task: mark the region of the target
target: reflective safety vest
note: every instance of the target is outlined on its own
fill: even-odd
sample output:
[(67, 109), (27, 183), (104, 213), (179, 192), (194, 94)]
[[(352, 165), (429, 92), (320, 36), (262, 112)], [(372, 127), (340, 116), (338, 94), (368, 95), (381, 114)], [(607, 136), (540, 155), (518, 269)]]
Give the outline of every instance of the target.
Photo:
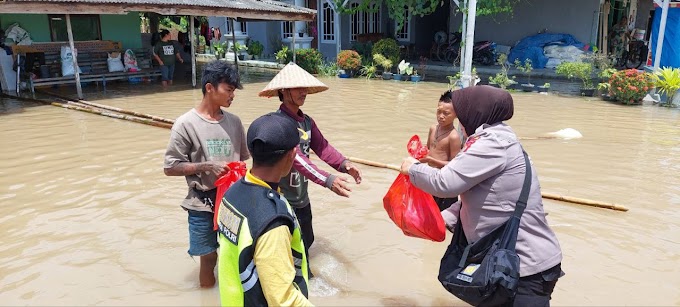
[(308, 294), (308, 277), (307, 260), (299, 226), (293, 211), (287, 201), (277, 192), (267, 187), (263, 186), (263, 182), (252, 182), (246, 178), (255, 178), (248, 172), (247, 177), (233, 184), (225, 194), (221, 202), (218, 217), (218, 239), (220, 248), (218, 270), (219, 286), (222, 306), (268, 306), (261, 286), (256, 265), (254, 261), (255, 244), (273, 220), (285, 221), (284, 225), (288, 226), (292, 236), (291, 251), (294, 262), (296, 273), (293, 283), (307, 298)]

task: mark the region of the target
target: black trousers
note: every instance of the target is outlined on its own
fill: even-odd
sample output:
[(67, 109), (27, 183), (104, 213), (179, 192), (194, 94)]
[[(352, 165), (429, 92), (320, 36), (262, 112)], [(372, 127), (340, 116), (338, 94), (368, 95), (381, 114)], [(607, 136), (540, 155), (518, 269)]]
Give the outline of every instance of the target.
[[(294, 208), (294, 211), (297, 217), (299, 223), (304, 246), (308, 264), (309, 269), (309, 249), (314, 241), (314, 233), (312, 223), (312, 215), (311, 204), (307, 204), (307, 205), (301, 208)], [(310, 277), (312, 276), (310, 268)]]
[(549, 307), (550, 305), (551, 295), (559, 278), (565, 274), (561, 269), (561, 264), (554, 266), (554, 267), (540, 273), (520, 278), (516, 295), (513, 301), (503, 305), (503, 307)]

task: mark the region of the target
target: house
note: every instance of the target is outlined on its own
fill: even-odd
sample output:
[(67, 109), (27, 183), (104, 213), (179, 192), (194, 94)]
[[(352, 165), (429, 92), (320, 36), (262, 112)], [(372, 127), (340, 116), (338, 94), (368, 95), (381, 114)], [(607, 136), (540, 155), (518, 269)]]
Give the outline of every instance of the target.
[[(237, 27), (237, 34), (245, 34), (248, 38), (260, 41), (265, 47), (265, 54), (275, 53), (282, 44), (291, 43), (289, 38), (295, 33), (304, 33), (296, 38), (297, 47), (306, 46), (317, 48), (329, 60), (334, 59), (339, 50), (350, 49), (362, 34), (378, 33), (397, 39), (400, 45), (405, 46), (413, 57), (420, 55), (428, 56), (434, 42), (434, 36), (439, 31), (451, 33), (461, 31), (462, 15), (454, 1), (445, 0), (435, 12), (426, 16), (407, 16), (404, 28), (396, 29), (395, 21), (389, 18), (387, 9), (383, 1), (376, 1), (376, 5), (380, 6), (375, 13), (360, 12), (353, 14), (339, 14), (335, 9), (335, 2), (331, 0), (286, 0), (285, 2), (318, 10), (317, 18), (314, 23), (297, 22), (293, 28), (294, 22), (253, 22), (241, 21)], [(477, 18), (475, 33), (475, 41), (489, 40), (498, 44), (511, 47), (523, 38), (543, 31), (570, 34), (585, 44), (596, 45), (600, 34), (600, 16), (605, 0), (523, 0), (515, 7), (513, 14), (501, 14), (494, 16), (481, 16)], [(607, 0), (613, 8), (605, 20), (610, 28), (624, 15), (629, 17), (630, 27), (646, 30), (651, 22), (650, 12), (653, 12), (653, 0)], [(349, 0), (344, 4), (348, 7), (358, 6), (361, 0)], [(317, 35), (310, 35), (307, 30), (307, 25), (315, 25)], [(212, 24), (224, 26), (224, 22), (216, 18)], [(231, 33), (225, 26), (222, 33)]]
[[(91, 14), (75, 15), (71, 16), (74, 40), (79, 41), (109, 40), (120, 42), (125, 49), (137, 49), (142, 47), (140, 24), (141, 20), (138, 12), (132, 12), (119, 15)], [(16, 23), (25, 30), (29, 32), (34, 43), (53, 42), (67, 42), (68, 38), (65, 18), (65, 14), (4, 14), (0, 13), (0, 29), (6, 29), (11, 25)]]
[[(269, 0), (196, 0), (192, 1), (180, 0), (119, 0), (115, 1), (103, 0), (1, 0), (0, 5), (0, 25), (6, 26), (16, 23), (30, 32), (34, 43), (45, 43), (54, 42), (60, 45), (68, 41), (73, 47), (74, 41), (99, 42), (105, 40), (113, 40), (122, 43), (122, 48), (142, 47), (139, 11), (163, 15), (180, 16), (199, 16), (214, 15), (247, 18), (255, 20), (313, 20), (316, 11), (284, 4), (277, 1)], [(63, 81), (75, 83), (78, 90), (78, 96), (82, 97), (79, 74), (76, 70), (74, 78), (62, 77)], [(195, 86), (196, 80), (195, 53), (192, 52), (192, 78)], [(69, 19), (73, 29), (71, 41), (68, 27)], [(74, 66), (77, 66), (77, 58), (74, 58)], [(190, 18), (192, 26), (194, 18)], [(191, 26), (190, 31), (196, 31)], [(196, 47), (192, 43), (192, 50)]]

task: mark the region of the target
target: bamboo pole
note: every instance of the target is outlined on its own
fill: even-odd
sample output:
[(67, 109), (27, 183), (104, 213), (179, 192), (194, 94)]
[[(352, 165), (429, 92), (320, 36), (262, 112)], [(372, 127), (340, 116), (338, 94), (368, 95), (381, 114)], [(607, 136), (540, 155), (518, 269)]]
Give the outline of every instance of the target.
[(161, 117), (153, 115), (141, 113), (134, 111), (127, 110), (107, 105), (100, 104), (80, 99), (76, 101), (72, 101), (70, 98), (62, 96), (47, 92), (40, 92), (69, 102), (76, 102), (85, 105), (111, 111), (143, 118), (151, 119), (157, 121), (172, 124), (174, 124), (174, 120)]
[[(542, 197), (544, 198), (581, 205), (621, 211), (625, 212), (629, 210), (627, 207), (615, 204), (608, 203), (580, 198), (565, 196), (549, 193), (542, 192)], [(352, 157), (348, 157), (348, 160), (357, 163), (375, 167), (391, 169), (392, 170), (400, 171), (400, 167), (393, 165), (376, 162)]]
[(629, 210), (628, 208), (620, 205), (608, 203), (579, 198), (566, 196), (543, 192), (542, 195), (543, 198), (549, 199), (566, 202), (575, 203), (583, 205), (620, 211), (625, 212)]
[[(91, 106), (84, 105), (78, 102), (70, 102), (71, 105), (54, 102), (50, 102), (51, 105), (68, 109), (76, 110), (93, 114), (105, 116), (117, 119), (126, 120), (147, 125), (169, 129), (172, 129), (172, 124), (168, 123), (155, 121), (151, 119), (112, 113), (98, 110)], [(627, 207), (615, 204), (580, 198), (565, 196), (543, 192), (541, 197), (548, 199), (588, 206), (608, 209), (626, 212), (629, 210)], [(349, 161), (369, 166), (400, 171), (400, 167), (395, 165), (382, 163), (353, 157), (348, 157)], [(5, 96), (22, 100), (34, 101), (38, 102), (49, 103), (41, 100), (27, 98), (10, 96), (0, 92), (0, 96)]]
[(117, 119), (126, 120), (147, 125), (169, 129), (172, 128), (172, 124), (158, 122), (148, 119), (125, 115), (117, 114), (105, 111), (95, 109), (91, 107), (87, 107), (83, 106), (65, 104), (57, 102), (50, 102), (51, 105), (68, 109), (80, 111), (93, 114), (100, 115)]
[(400, 171), (400, 167), (395, 165), (381, 163), (362, 159), (353, 157), (347, 157), (348, 160), (352, 162), (380, 168), (384, 168), (393, 170)]

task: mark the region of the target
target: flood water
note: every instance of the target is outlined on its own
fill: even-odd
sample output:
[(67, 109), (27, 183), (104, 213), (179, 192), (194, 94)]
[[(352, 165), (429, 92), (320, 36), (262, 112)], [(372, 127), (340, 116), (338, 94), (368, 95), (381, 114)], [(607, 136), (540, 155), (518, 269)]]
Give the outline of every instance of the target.
[[(188, 242), (187, 217), (179, 205), (187, 190), (184, 178), (163, 176), (162, 161), (170, 130), (48, 106), (39, 106), (3, 99), (0, 117), (0, 208), (0, 305), (219, 305), (218, 289), (198, 290), (198, 262), (187, 255)], [(585, 137), (574, 140), (527, 140), (522, 143), (537, 167), (543, 191), (621, 204), (631, 209), (625, 213), (544, 200), (548, 218), (562, 245), (564, 256), (562, 266), (567, 275), (559, 281), (552, 300), (554, 306), (680, 305), (680, 111), (648, 105), (629, 107), (593, 100), (553, 95), (515, 94), (515, 116), (509, 123), (521, 137), (531, 137), (566, 128), (578, 129)], [(341, 198), (317, 185), (310, 189), (317, 240), (311, 251), (311, 265), (318, 277), (311, 281), (310, 300), (317, 305), (404, 305), (464, 305), (439, 285), (437, 275), (440, 259), (449, 242), (437, 243), (403, 236), (382, 208), (382, 198), (396, 175), (394, 171), (363, 166), (364, 182), (354, 188), (351, 198)], [(405, 143), (414, 133), (424, 137), (433, 121), (437, 99), (447, 86), (440, 83), (407, 83), (323, 78), (331, 89), (323, 93), (308, 96), (303, 110), (312, 115), (329, 141), (346, 155), (398, 165), (406, 154)], [(166, 93), (156, 85), (110, 88), (106, 94), (89, 94), (88, 99), (96, 102), (174, 119), (201, 101), (201, 92), (181, 85)], [(239, 115), (246, 126), (258, 116), (278, 108), (278, 100), (256, 97), (271, 76), (252, 75), (229, 111)]]

